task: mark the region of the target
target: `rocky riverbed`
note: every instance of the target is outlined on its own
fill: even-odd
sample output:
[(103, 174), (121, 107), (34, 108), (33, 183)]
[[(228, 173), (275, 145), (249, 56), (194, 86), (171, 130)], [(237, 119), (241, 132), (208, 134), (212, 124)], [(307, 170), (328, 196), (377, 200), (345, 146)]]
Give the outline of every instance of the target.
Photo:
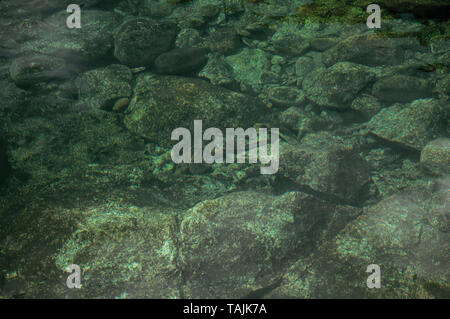
[[(448, 1), (242, 0), (80, 0), (81, 28), (67, 28), (67, 6), (74, 1), (47, 0), (0, 1), (0, 298), (248, 298), (450, 298), (450, 29)], [(180, 127), (192, 129), (194, 120), (202, 120), (204, 128), (279, 128), (279, 169), (272, 175), (260, 174), (261, 163), (213, 163), (175, 164), (171, 157), (173, 130)], [(382, 7), (381, 28), (371, 29), (366, 25), (367, 5), (374, 1)], [(381, 266), (381, 289), (369, 289), (366, 284), (368, 264)], [(66, 266), (80, 265), (82, 289), (68, 289)]]

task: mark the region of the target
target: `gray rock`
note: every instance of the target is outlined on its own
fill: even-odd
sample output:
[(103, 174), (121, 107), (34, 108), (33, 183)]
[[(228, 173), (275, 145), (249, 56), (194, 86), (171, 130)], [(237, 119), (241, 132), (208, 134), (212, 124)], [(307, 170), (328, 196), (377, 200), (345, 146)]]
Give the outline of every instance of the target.
[(398, 64), (403, 60), (404, 54), (404, 50), (400, 45), (398, 39), (390, 39), (381, 37), (375, 34), (364, 34), (351, 36), (336, 45), (323, 53), (323, 60), (326, 65), (330, 66), (340, 61), (349, 61), (370, 66), (387, 65), (394, 65)]
[(123, 64), (134, 67), (145, 66), (151, 65), (157, 56), (169, 50), (173, 44), (177, 33), (177, 28), (175, 24), (170, 22), (157, 22), (153, 20), (145, 18), (138, 18), (124, 22), (115, 36), (115, 44), (114, 55)]
[(388, 108), (383, 109), (371, 119), (368, 125), (370, 132), (388, 141), (399, 143), (403, 145), (420, 151), (427, 143), (436, 138), (440, 131), (439, 125), (443, 115), (443, 109), (438, 100), (430, 99), (416, 100), (410, 104), (406, 105), (400, 104), (395, 104)]
[(348, 108), (350, 104), (360, 91), (370, 83), (375, 78), (375, 74), (367, 67), (362, 65), (349, 62), (340, 62), (327, 69), (321, 69), (316, 72), (312, 73), (303, 80), (302, 86), (308, 98), (313, 102), (319, 105), (338, 108)]
[(124, 121), (126, 127), (132, 132), (166, 146), (174, 144), (171, 140), (171, 132), (178, 127), (193, 128), (193, 120), (203, 120), (203, 128), (216, 127), (222, 129), (229, 127), (240, 127), (247, 128), (253, 125), (253, 119), (257, 118), (265, 106), (257, 99), (210, 84), (203, 80), (171, 76), (156, 76), (148, 74), (138, 76), (133, 97), (128, 107)]
[(373, 85), (372, 92), (373, 95), (381, 100), (388, 102), (410, 102), (417, 99), (424, 98), (432, 96), (432, 87), (428, 80), (405, 75), (394, 75), (392, 76), (383, 78), (379, 80)]
[(130, 84), (133, 77), (130, 69), (123, 65), (113, 64), (104, 68), (96, 69), (81, 74), (76, 78), (75, 83), (78, 89), (80, 99), (87, 102), (94, 107), (106, 109), (111, 109), (116, 101), (121, 98), (126, 98), (132, 96), (132, 89)]
[(297, 29), (291, 29), (287, 26), (284, 28), (282, 27), (274, 33), (270, 41), (273, 46), (278, 53), (291, 56), (299, 56), (303, 54), (310, 46), (309, 42), (301, 36), (301, 32)]
[(347, 221), (355, 217), (360, 212), (352, 207), (338, 206), (318, 200), (311, 196), (298, 192), (290, 192), (280, 196), (274, 196), (249, 192), (239, 192), (197, 204), (183, 215), (180, 230), (180, 265), (185, 281), (183, 288), (186, 298), (242, 298), (258, 290), (274, 284), (280, 276), (283, 266), (297, 256), (308, 253), (321, 240), (332, 237)]
[(194, 72), (200, 70), (206, 64), (208, 59), (206, 54), (208, 53), (208, 49), (204, 48), (178, 48), (164, 53), (157, 57), (155, 61), (155, 65), (157, 73), (168, 74), (177, 75), (175, 74), (181, 75)]
[(420, 161), (422, 166), (429, 172), (435, 175), (444, 175), (450, 174), (450, 138), (439, 138), (428, 143), (423, 149), (421, 153), (421, 157)]
[(43, 55), (33, 55), (18, 58), (13, 61), (10, 66), (9, 71), (11, 79), (19, 86), (30, 86), (37, 83), (70, 78), (74, 73), (67, 65), (64, 59)]

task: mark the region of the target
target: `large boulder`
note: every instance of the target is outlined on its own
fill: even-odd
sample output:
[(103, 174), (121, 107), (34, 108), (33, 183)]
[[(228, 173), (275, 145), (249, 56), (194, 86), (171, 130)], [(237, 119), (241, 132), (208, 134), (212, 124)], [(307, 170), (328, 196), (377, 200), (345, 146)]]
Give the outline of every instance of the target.
[[(448, 193), (449, 179), (428, 185), (432, 187), (408, 190), (385, 199), (377, 204), (366, 208), (361, 216), (349, 224), (332, 240), (323, 245), (308, 259), (301, 259), (287, 271), (281, 286), (266, 296), (270, 298), (438, 298), (448, 298), (450, 289), (450, 252), (449, 213), (450, 203)], [(369, 289), (366, 283), (371, 272), (365, 272), (370, 264), (379, 265), (381, 274), (381, 289)]]
[(171, 134), (174, 129), (179, 127), (192, 128), (195, 120), (203, 120), (203, 128), (216, 127), (221, 129), (241, 127), (245, 129), (253, 125), (253, 120), (266, 108), (258, 99), (220, 87), (214, 86), (203, 80), (173, 76), (160, 76), (148, 74), (142, 74), (137, 79), (133, 97), (127, 109), (124, 121), (125, 125), (130, 131), (150, 140), (166, 146), (172, 145)]
[(146, 18), (139, 18), (125, 21), (115, 35), (115, 43), (114, 56), (122, 63), (128, 66), (137, 67), (152, 65), (156, 57), (169, 50), (172, 46), (177, 33), (177, 28), (176, 24), (169, 22), (159, 22)]
[(202, 202), (186, 212), (181, 220), (180, 233), (180, 248), (179, 263), (184, 279), (183, 291), (186, 298), (241, 298), (252, 295), (277, 282), (285, 265), (297, 257), (308, 253), (320, 242), (331, 237), (350, 220), (359, 214), (359, 210), (348, 206), (336, 206), (300, 192), (290, 192), (278, 197), (250, 192), (238, 192), (215, 199)]
[(107, 204), (103, 206), (91, 207), (81, 212), (76, 210), (71, 212), (78, 215), (80, 220), (79, 227), (72, 232), (56, 255), (55, 264), (61, 272), (65, 272), (68, 265), (77, 263), (84, 271), (82, 279), (83, 288), (69, 293), (66, 289), (60, 293), (71, 295), (71, 297), (106, 298), (180, 298), (179, 286), (182, 281), (181, 275), (177, 270), (177, 235), (174, 231), (178, 228), (175, 212), (170, 210), (148, 207), (144, 208), (123, 204)]

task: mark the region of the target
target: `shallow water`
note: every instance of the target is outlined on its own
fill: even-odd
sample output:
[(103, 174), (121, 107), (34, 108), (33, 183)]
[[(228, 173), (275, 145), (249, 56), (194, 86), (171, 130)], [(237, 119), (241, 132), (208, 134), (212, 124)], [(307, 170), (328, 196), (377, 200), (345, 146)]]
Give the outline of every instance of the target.
[(366, 10), (371, 1), (279, 1), (269, 0), (117, 1), (87, 0), (68, 10), (69, 1), (0, 1), (0, 298), (428, 298), (450, 298), (450, 218), (450, 115), (450, 27), (447, 1), (378, 1), (381, 12)]

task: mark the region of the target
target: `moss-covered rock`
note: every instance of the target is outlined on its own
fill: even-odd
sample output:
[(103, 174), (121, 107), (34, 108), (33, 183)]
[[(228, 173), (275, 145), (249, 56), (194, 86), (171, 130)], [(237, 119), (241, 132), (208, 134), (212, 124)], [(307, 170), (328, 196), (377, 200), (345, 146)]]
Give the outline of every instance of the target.
[(81, 29), (68, 29), (66, 25), (67, 13), (64, 9), (64, 11), (56, 13), (48, 18), (38, 27), (33, 30), (34, 35), (31, 40), (24, 43), (22, 47), (22, 51), (30, 51), (46, 55), (54, 56), (66, 59), (69, 62), (97, 63), (107, 56), (113, 48), (113, 31), (120, 23), (120, 17), (112, 12), (96, 10), (83, 10), (83, 24)]
[(296, 147), (284, 143), (280, 149), (280, 165), (278, 176), (283, 177), (297, 184), (315, 192), (321, 193), (326, 198), (333, 200), (340, 200), (348, 202), (352, 202), (358, 199), (362, 187), (369, 182), (368, 170), (365, 162), (351, 145), (347, 145), (338, 140), (334, 140), (327, 134), (318, 135), (312, 133), (310, 136), (304, 137), (305, 141)]
[(428, 80), (405, 75), (394, 75), (392, 76), (383, 78), (378, 80), (372, 87), (372, 94), (381, 100), (387, 102), (410, 102), (417, 99), (432, 97), (432, 86)]
[(118, 31), (115, 35), (115, 39), (114, 56), (122, 63), (128, 66), (136, 67), (147, 66), (151, 65), (157, 56), (169, 50), (172, 46), (176, 36), (177, 32), (176, 24), (169, 22), (161, 22), (146, 18), (130, 19), (123, 23)]
[(56, 80), (62, 80), (72, 77), (74, 72), (66, 63), (64, 59), (42, 55), (30, 55), (32, 56), (21, 57), (14, 60), (11, 64), (9, 69), (11, 78), (18, 86), (26, 87), (41, 82)]
[(216, 199), (200, 203), (185, 213), (181, 221), (180, 234), (180, 265), (185, 281), (183, 288), (186, 298), (242, 298), (258, 290), (274, 284), (281, 275), (280, 271), (287, 262), (300, 255), (306, 254), (318, 243), (342, 228), (346, 221), (350, 220), (359, 214), (359, 210), (346, 206), (338, 206), (318, 200), (311, 196), (297, 192), (290, 192), (280, 196), (271, 196), (249, 192), (238, 192)]
[(427, 143), (435, 138), (440, 134), (442, 127), (444, 111), (438, 100), (432, 99), (423, 99), (417, 100), (407, 105), (399, 104), (395, 104), (388, 108), (382, 110), (372, 118), (368, 125), (371, 133), (389, 141), (402, 144), (406, 147), (412, 148), (420, 151)]
[(175, 143), (171, 141), (171, 133), (175, 128), (184, 127), (192, 130), (195, 120), (203, 120), (203, 128), (216, 127), (221, 129), (239, 127), (246, 128), (251, 127), (259, 114), (266, 108), (259, 100), (249, 96), (212, 85), (205, 81), (197, 79), (172, 76), (157, 76), (144, 73), (137, 78), (134, 94), (129, 106), (126, 111), (126, 116), (124, 120), (125, 125), (130, 131), (167, 147)]
[(340, 62), (327, 69), (323, 68), (315, 72), (309, 74), (302, 82), (302, 86), (308, 99), (319, 105), (338, 108), (348, 108), (350, 104), (360, 91), (375, 79), (375, 75), (370, 68), (362, 65), (349, 62)]
[(376, 34), (365, 34), (361, 35), (353, 35), (340, 42), (335, 46), (324, 52), (323, 57), (324, 63), (329, 66), (341, 61), (348, 61), (371, 66), (384, 65), (395, 65), (401, 62), (404, 56), (404, 50), (402, 47), (400, 42), (393, 39), (388, 39), (381, 37)]
[(75, 85), (77, 86), (79, 93), (79, 98), (94, 107), (106, 109), (111, 109), (116, 101), (121, 98), (129, 98), (132, 94), (131, 82), (133, 78), (131, 70), (127, 66), (116, 64), (112, 64), (104, 68), (91, 70), (79, 75), (75, 80)]
[(428, 143), (423, 149), (421, 153), (421, 157), (420, 161), (424, 168), (429, 172), (435, 175), (440, 175), (445, 176), (446, 174), (450, 174), (450, 138), (439, 138)]
[[(441, 183), (435, 183), (432, 187), (406, 191), (388, 198), (373, 206), (366, 208), (361, 216), (352, 222), (334, 239), (329, 241), (312, 254), (309, 260), (301, 259), (284, 275), (282, 285), (266, 297), (271, 298), (433, 298), (448, 298), (450, 294), (449, 264), (450, 256), (448, 225), (448, 211), (449, 204), (448, 181)], [(379, 264), (381, 273), (381, 289), (369, 289), (366, 284), (369, 274), (365, 271), (370, 264)]]

